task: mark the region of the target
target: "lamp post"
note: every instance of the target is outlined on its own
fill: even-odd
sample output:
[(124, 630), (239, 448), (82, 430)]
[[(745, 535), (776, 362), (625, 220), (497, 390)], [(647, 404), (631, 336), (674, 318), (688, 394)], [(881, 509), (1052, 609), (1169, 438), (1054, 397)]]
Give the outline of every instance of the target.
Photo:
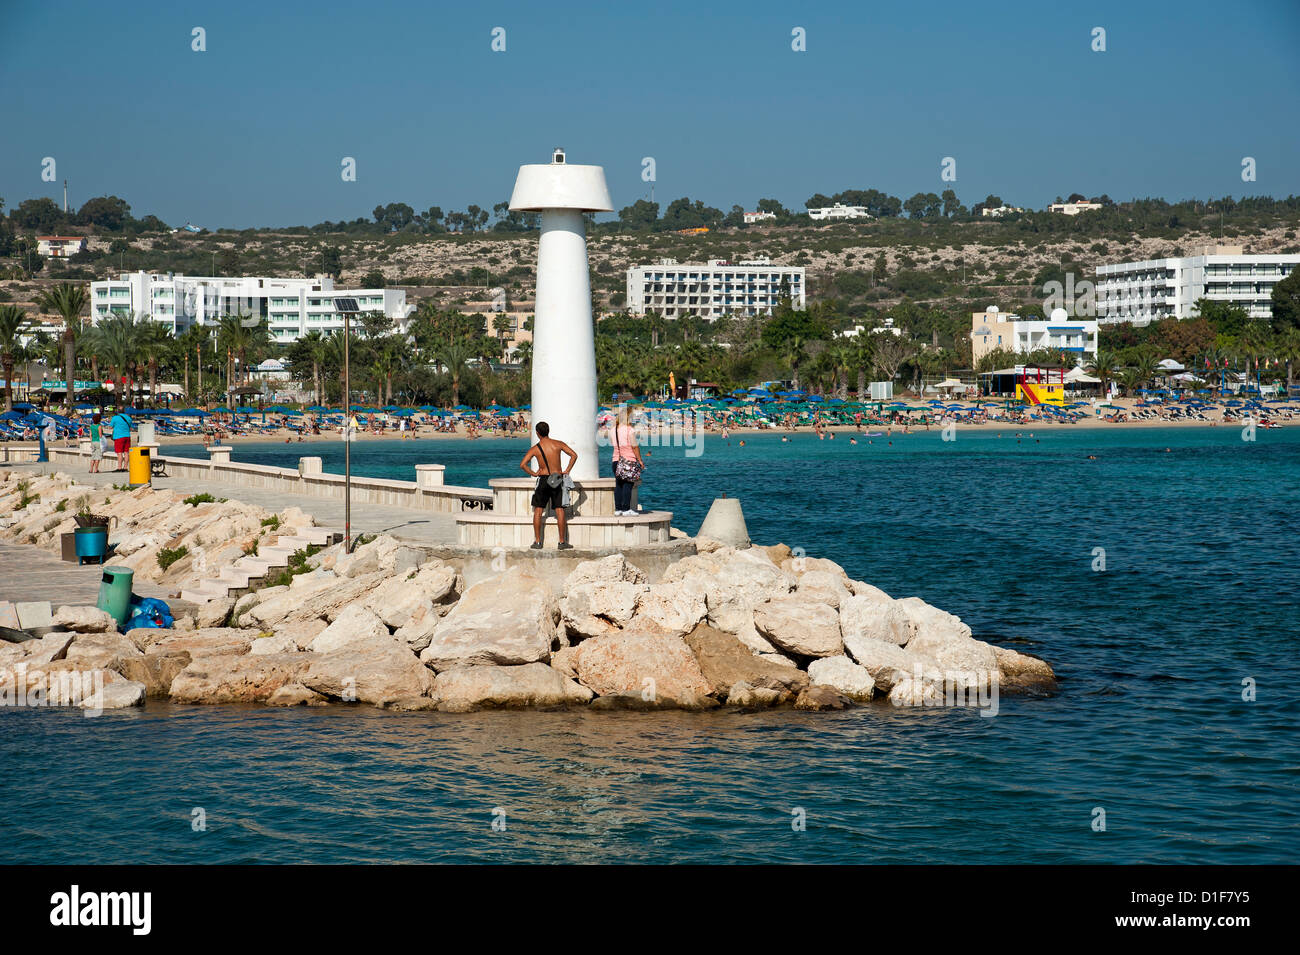
[(343, 336), (343, 427), (345, 458), (345, 553), (351, 553), (352, 548), (350, 494), (351, 487), (350, 472), (350, 452), (353, 435), (351, 425), (350, 392), (350, 320), (352, 315), (360, 312), (356, 298), (334, 298), (335, 310), (343, 315), (344, 323)]

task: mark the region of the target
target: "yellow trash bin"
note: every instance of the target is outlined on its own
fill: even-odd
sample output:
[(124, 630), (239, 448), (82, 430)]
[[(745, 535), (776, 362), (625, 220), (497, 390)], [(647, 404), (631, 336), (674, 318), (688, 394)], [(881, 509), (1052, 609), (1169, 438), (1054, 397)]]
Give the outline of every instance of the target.
[(150, 449), (146, 447), (132, 447), (129, 452), (128, 465), (129, 486), (134, 487), (151, 484), (151, 466)]

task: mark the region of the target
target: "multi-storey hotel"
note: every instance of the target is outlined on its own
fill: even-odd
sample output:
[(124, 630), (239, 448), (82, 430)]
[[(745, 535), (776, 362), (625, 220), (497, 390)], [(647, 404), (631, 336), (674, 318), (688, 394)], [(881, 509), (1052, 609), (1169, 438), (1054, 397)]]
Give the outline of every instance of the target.
[(1241, 246), (1212, 246), (1191, 257), (1171, 258), (1100, 266), (1097, 270), (1097, 311), (1102, 323), (1131, 322), (1140, 326), (1162, 318), (1189, 318), (1198, 314), (1194, 303), (1203, 298), (1242, 307), (1253, 318), (1272, 319), (1272, 288), (1300, 263), (1300, 254), (1245, 255)]
[(972, 313), (972, 359), (976, 364), (985, 355), (997, 349), (1006, 349), (1022, 355), (1044, 348), (1059, 350), (1065, 359), (1064, 364), (1082, 365), (1088, 358), (1096, 355), (1098, 344), (1098, 321), (1090, 319), (1061, 319), (1059, 315), (1045, 320), (1023, 318), (1015, 314), (1003, 313), (994, 305), (983, 311)]
[(117, 280), (91, 282), (92, 323), (114, 314), (141, 314), (166, 325), (177, 335), (193, 325), (211, 324), (228, 315), (246, 315), (263, 320), (274, 343), (290, 343), (313, 329), (327, 334), (343, 328), (343, 317), (334, 307), (335, 297), (355, 298), (362, 312), (379, 311), (391, 318), (397, 327), (403, 330), (413, 307), (406, 304), (404, 289), (334, 289), (332, 278), (203, 277), (141, 272), (120, 275)]
[(668, 318), (677, 318), (694, 315), (713, 321), (725, 315), (752, 316), (771, 313), (783, 294), (788, 294), (795, 309), (805, 305), (805, 271), (803, 267), (772, 265), (768, 258), (732, 262), (711, 259), (707, 264), (679, 263), (673, 259), (662, 259), (658, 265), (632, 267), (627, 270), (627, 308), (632, 315), (654, 311)]

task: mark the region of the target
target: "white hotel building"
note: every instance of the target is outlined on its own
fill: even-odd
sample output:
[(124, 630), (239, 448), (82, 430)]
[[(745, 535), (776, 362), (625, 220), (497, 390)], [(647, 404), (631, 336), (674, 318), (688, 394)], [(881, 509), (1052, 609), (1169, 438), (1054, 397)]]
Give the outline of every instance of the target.
[(1098, 342), (1098, 321), (1093, 319), (1063, 319), (1058, 316), (1046, 320), (1026, 319), (1012, 313), (1003, 313), (995, 306), (990, 306), (985, 311), (972, 313), (972, 361), (976, 363), (985, 355), (997, 349), (1006, 349), (1021, 355), (1040, 349), (1049, 348), (1062, 352), (1066, 358), (1065, 364), (1082, 365), (1097, 354)]
[(873, 218), (865, 206), (851, 206), (836, 202), (832, 207), (813, 207), (806, 210), (809, 218), (815, 220)]
[(711, 321), (726, 315), (753, 316), (772, 313), (786, 285), (794, 308), (802, 309), (805, 303), (805, 269), (801, 267), (772, 265), (768, 258), (732, 262), (711, 259), (707, 264), (679, 263), (673, 259), (662, 259), (658, 265), (630, 267), (627, 272), (627, 308), (630, 314), (644, 314), (653, 310), (669, 319), (696, 315)]
[(334, 297), (356, 298), (361, 311), (382, 311), (403, 331), (414, 307), (407, 305), (404, 289), (334, 289), (332, 278), (200, 277), (139, 271), (120, 275), (117, 280), (91, 282), (91, 318), (94, 323), (113, 314), (141, 314), (166, 325), (177, 335), (193, 325), (215, 324), (222, 316), (245, 314), (261, 319), (267, 326), (272, 342), (287, 345), (313, 329), (326, 334), (343, 329), (343, 317), (334, 309)]
[(1300, 254), (1245, 255), (1241, 246), (1210, 246), (1194, 256), (1105, 265), (1097, 268), (1096, 296), (1098, 317), (1102, 323), (1130, 322), (1143, 326), (1154, 320), (1171, 317), (1181, 319), (1196, 316), (1195, 302), (1203, 298), (1243, 307), (1251, 318), (1272, 319), (1272, 288), (1300, 264)]

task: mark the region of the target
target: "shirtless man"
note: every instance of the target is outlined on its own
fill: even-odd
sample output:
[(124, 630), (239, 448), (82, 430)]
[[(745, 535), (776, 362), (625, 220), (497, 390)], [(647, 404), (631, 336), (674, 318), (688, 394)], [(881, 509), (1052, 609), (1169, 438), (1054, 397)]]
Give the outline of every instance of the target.
[[(568, 475), (577, 459), (576, 452), (565, 443), (549, 437), (549, 425), (544, 421), (538, 423), (535, 429), (539, 439), (537, 444), (530, 448), (520, 463), (520, 468), (530, 475), (537, 477), (537, 485), (532, 497), (535, 542), (531, 545), (531, 549), (541, 549), (545, 509), (549, 503), (555, 512), (560, 538), (557, 550), (571, 549), (572, 545), (567, 541), (567, 527), (565, 510), (562, 504), (564, 486), (562, 480), (557, 486), (551, 486), (547, 478), (552, 475)], [(568, 465), (561, 470), (562, 455), (568, 455)], [(530, 467), (530, 462), (536, 461), (536, 469)]]

